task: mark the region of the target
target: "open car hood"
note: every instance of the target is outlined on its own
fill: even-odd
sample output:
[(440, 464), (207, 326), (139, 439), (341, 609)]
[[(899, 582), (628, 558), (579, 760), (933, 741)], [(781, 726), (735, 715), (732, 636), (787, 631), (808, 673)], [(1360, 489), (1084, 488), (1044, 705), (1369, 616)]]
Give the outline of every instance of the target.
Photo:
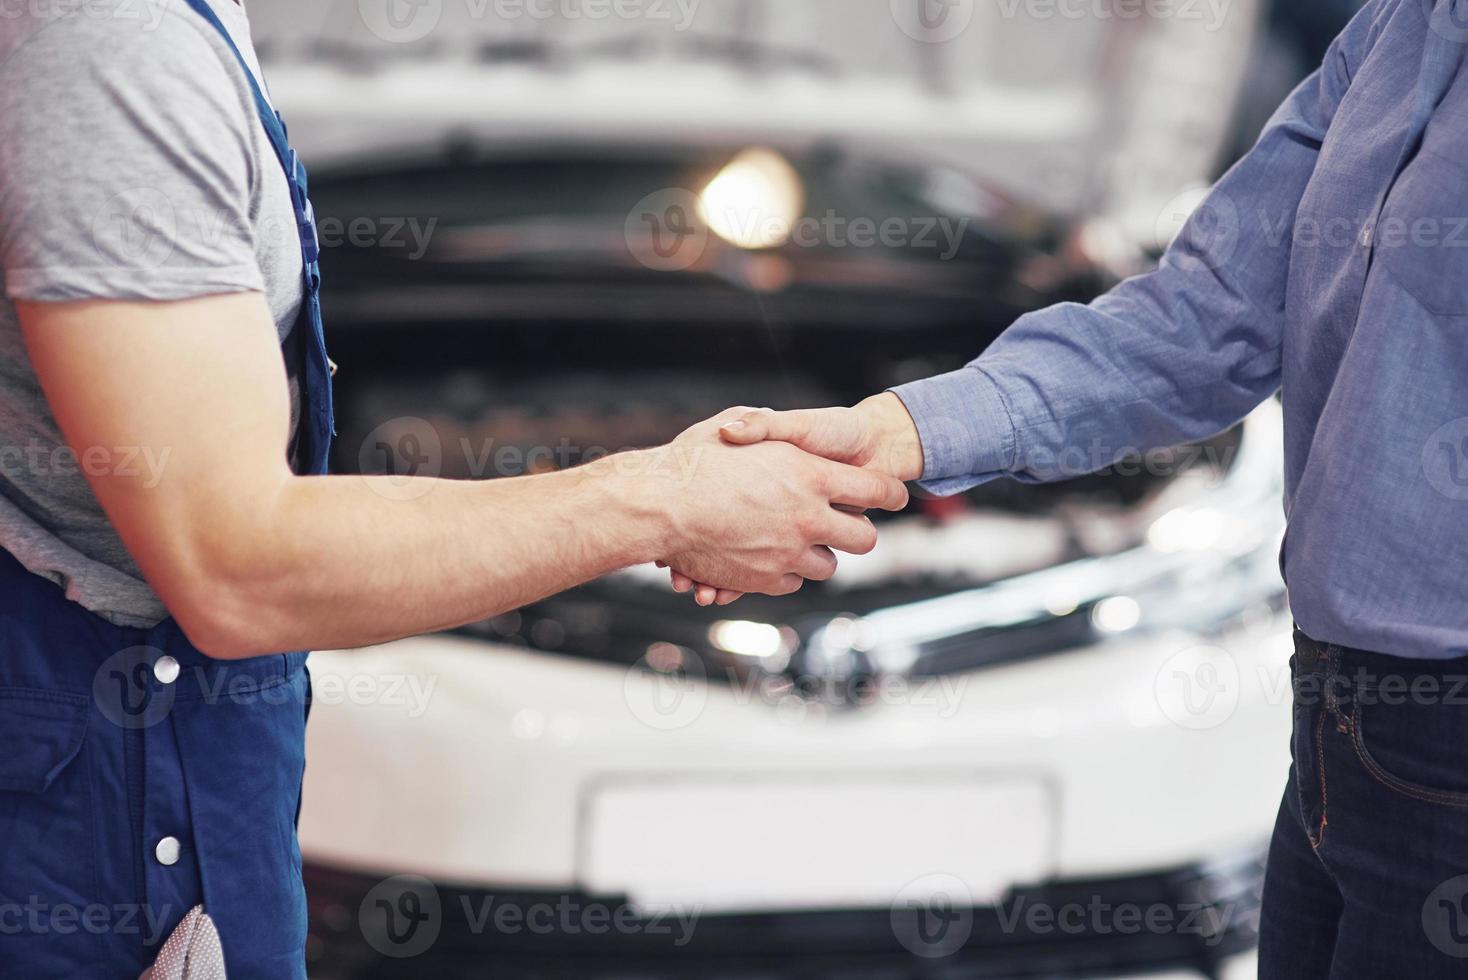
[[(494, 3), (388, 0), (341, 3), (251, 0), (251, 19), (275, 94), (307, 159), (329, 163), (372, 149), (421, 149), (456, 135), (504, 147), (560, 140), (838, 143), (861, 152), (918, 156), (963, 169), (1059, 215), (1105, 219), (1127, 242), (1156, 245), (1158, 217), (1178, 192), (1210, 179), (1224, 149), (1263, 5), (1259, 0), (1177, 0), (1164, 15), (1126, 16), (1089, 1), (1038, 5), (957, 0), (935, 28), (933, 0), (644, 0), (640, 19), (571, 17), (572, 5), (528, 1), (505, 8), (539, 13), (505, 17)], [(373, 12), (397, 4), (399, 20), (387, 23)]]

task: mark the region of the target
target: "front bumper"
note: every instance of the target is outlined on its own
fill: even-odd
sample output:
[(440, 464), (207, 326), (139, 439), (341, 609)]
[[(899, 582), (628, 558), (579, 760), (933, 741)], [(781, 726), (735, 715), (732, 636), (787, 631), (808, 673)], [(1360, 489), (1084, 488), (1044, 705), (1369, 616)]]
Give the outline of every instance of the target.
[[(998, 907), (962, 908), (936, 906), (746, 915), (648, 914), (623, 901), (567, 892), (492, 891), (481, 887), (430, 886), (422, 879), (390, 879), (314, 866), (305, 869), (312, 917), (309, 950), (312, 976), (320, 980), (394, 980), (398, 978), (492, 976), (501, 980), (657, 980), (695, 976), (709, 980), (832, 980), (982, 977), (1095, 978), (1163, 974), (1220, 977), (1229, 963), (1255, 945), (1263, 874), (1262, 853), (1227, 862), (1136, 876), (1056, 882), (1012, 891)], [(417, 891), (418, 930), (380, 919), (378, 906), (401, 908), (404, 889)]]

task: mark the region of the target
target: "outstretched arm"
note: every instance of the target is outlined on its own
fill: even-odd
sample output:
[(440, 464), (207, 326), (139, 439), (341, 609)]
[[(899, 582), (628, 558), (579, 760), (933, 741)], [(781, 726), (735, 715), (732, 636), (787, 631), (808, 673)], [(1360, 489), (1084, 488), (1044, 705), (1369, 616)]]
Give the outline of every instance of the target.
[[(911, 417), (910, 423), (893, 414), (892, 396), (850, 409), (782, 414), (756, 413), (725, 435), (732, 442), (788, 438), (807, 449), (907, 477), (919, 474), (934, 492), (951, 494), (1003, 475), (1031, 483), (1062, 479), (1104, 468), (1130, 453), (1211, 437), (1235, 424), (1279, 387), (1288, 276), (1298, 210), (1337, 108), (1391, 3), (1377, 0), (1359, 14), (1332, 46), (1322, 67), (1303, 82), (1274, 115), (1254, 149), (1217, 183), (1153, 272), (1127, 281), (1089, 305), (1063, 304), (1022, 317), (968, 367), (893, 389)], [(921, 443), (921, 467), (913, 473), (910, 455), (878, 451), (895, 417), (906, 446)]]
[[(1089, 305), (1063, 304), (1022, 317), (977, 359), (958, 371), (906, 385), (849, 409), (749, 414), (722, 431), (730, 443), (749, 444), (765, 439), (788, 440), (812, 452), (910, 479), (921, 477), (925, 489), (950, 495), (1004, 475), (1027, 483), (1060, 480), (1103, 468), (1130, 454), (1212, 436), (1232, 426), (1279, 387), (1288, 272), (1298, 209), (1337, 109), (1393, 0), (1373, 0), (1331, 46), (1323, 65), (1297, 88), (1271, 119), (1256, 146), (1216, 185), (1153, 272), (1127, 281)], [(737, 595), (703, 586), (674, 567), (674, 588), (695, 589), (700, 603), (732, 601)]]
[(359, 646), (487, 618), (622, 567), (671, 556), (702, 579), (780, 595), (835, 571), (829, 547), (857, 553), (870, 550), (876, 537), (870, 521), (832, 506), (901, 508), (907, 495), (899, 480), (806, 454), (787, 443), (734, 448), (719, 441), (716, 420), (696, 427), (668, 447), (610, 457), (573, 471), (485, 483), (379, 477), (297, 477), (288, 469), (289, 399), (275, 328), (260, 293), (237, 293), (169, 303), (109, 301), (18, 304), (30, 356), (61, 429), (79, 458), (94, 461), (141, 448), (164, 463), (159, 480), (128, 466), (87, 465), (93, 491), (141, 569), (192, 641), (213, 657), (230, 658), (296, 649)]

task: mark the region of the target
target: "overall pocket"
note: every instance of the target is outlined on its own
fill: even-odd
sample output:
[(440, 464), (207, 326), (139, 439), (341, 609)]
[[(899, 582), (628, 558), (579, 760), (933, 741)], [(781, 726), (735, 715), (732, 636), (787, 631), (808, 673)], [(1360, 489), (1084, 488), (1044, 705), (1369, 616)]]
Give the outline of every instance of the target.
[(89, 705), (85, 696), (15, 688), (0, 688), (0, 792), (44, 794), (80, 753), (85, 737)]
[[(0, 897), (9, 925), (21, 927), (0, 930), (0, 964), (32, 963), (34, 955), (48, 956), (69, 943), (74, 949), (90, 939), (84, 934), (63, 934), (60, 923), (76, 923), (84, 910), (98, 902), (90, 778), (83, 754), (91, 703), (85, 696), (0, 686), (0, 841)], [(52, 975), (38, 966), (35, 973)]]

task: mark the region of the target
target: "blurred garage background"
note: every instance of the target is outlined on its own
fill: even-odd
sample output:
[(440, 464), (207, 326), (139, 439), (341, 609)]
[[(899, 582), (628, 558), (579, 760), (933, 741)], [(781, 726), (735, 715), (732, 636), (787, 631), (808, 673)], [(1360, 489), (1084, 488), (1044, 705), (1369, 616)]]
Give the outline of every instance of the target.
[[(300, 839), (312, 908), (311, 969), (315, 978), (678, 978), (1239, 977), (1251, 975), (1263, 850), (1287, 769), (1289, 623), (1274, 557), (1282, 527), (1279, 411), (1269, 403), (1231, 434), (1051, 487), (996, 484), (885, 518), (880, 548), (795, 598), (704, 610), (670, 593), (656, 569), (634, 569), (520, 612), (449, 634), (312, 658), (316, 688)], [(1084, 300), (1153, 262), (1214, 177), (1250, 143), (1274, 105), (1317, 61), (1356, 3), (1245, 0), (250, 0), (250, 15), (273, 94), (312, 170), (341, 415), (338, 470), (486, 479), (573, 465), (598, 454), (660, 442), (734, 403), (800, 407), (840, 403), (966, 362), (1021, 312), (1063, 300)]]

